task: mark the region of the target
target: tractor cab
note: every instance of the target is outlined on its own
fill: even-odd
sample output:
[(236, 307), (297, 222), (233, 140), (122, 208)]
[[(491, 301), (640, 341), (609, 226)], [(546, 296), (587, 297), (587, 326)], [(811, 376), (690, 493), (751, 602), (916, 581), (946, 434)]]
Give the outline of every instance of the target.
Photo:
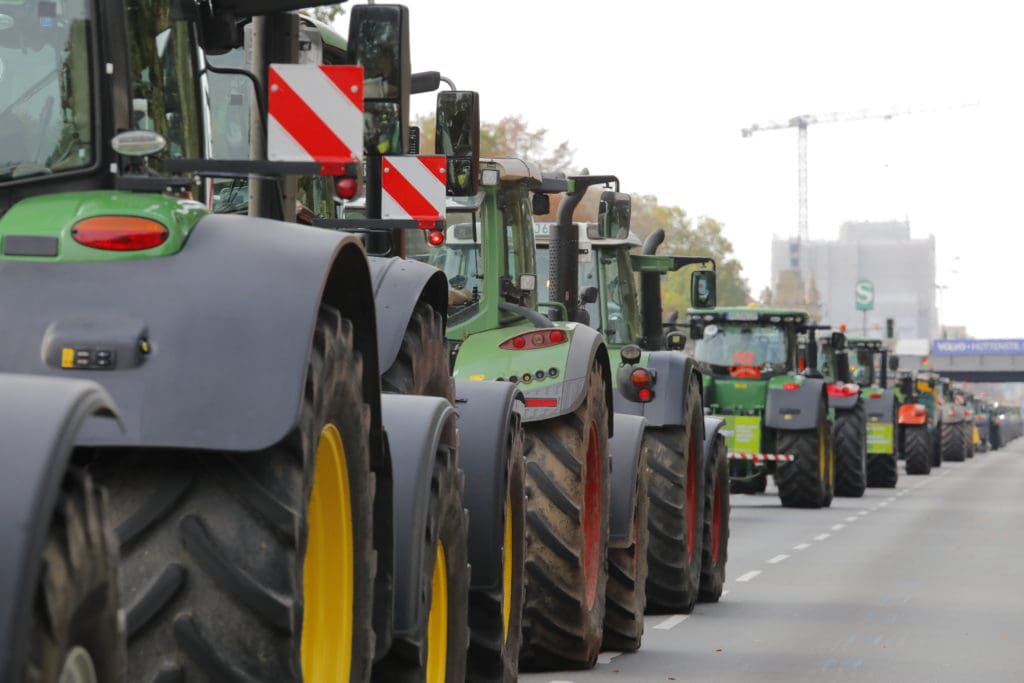
[(711, 309), (706, 311), (690, 310), (689, 315), (691, 338), (695, 340), (694, 355), (711, 376), (747, 380), (758, 380), (803, 370), (798, 360), (798, 335), (807, 322), (807, 313), (794, 310), (773, 310), (741, 307)]

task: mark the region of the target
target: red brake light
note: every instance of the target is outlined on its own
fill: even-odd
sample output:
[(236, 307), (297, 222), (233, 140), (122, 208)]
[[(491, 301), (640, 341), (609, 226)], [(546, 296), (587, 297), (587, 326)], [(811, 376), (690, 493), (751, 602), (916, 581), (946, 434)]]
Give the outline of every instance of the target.
[(878, 399), (882, 397), (882, 393), (874, 392), (868, 395), (872, 399)]
[(848, 397), (856, 395), (859, 391), (859, 387), (855, 384), (846, 384), (837, 382), (826, 386), (828, 396), (833, 397)]
[(641, 402), (649, 402), (653, 398), (653, 394), (650, 389), (645, 387), (639, 390), (637, 396)]
[(351, 199), (358, 193), (358, 184), (355, 179), (347, 177), (342, 177), (337, 180), (336, 185), (336, 191), (339, 197), (343, 199)]
[(439, 230), (431, 230), (428, 234), (428, 242), (433, 246), (439, 246), (443, 244), (445, 239), (444, 231)]
[(797, 383), (786, 383), (782, 385), (783, 389), (787, 391), (792, 391), (797, 390), (802, 386)]
[(632, 371), (630, 375), (631, 383), (636, 387), (648, 387), (651, 383), (651, 376), (649, 371), (643, 368), (639, 368)]
[(163, 224), (147, 218), (131, 216), (96, 216), (81, 220), (72, 227), (72, 236), (75, 241), (90, 248), (117, 251), (135, 251), (148, 249), (159, 246), (167, 240), (169, 232)]
[(527, 408), (536, 407), (557, 407), (558, 401), (554, 398), (526, 398), (525, 403)]
[(568, 337), (564, 331), (557, 329), (541, 329), (523, 333), (514, 337), (510, 338), (499, 344), (499, 348), (505, 350), (528, 350), (548, 347), (566, 342)]

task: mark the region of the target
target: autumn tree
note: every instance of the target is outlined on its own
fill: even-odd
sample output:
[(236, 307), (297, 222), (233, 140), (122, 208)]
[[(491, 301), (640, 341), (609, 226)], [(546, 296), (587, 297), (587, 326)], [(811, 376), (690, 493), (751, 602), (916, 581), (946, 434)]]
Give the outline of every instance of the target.
[(340, 3), (312, 9), (313, 14), (316, 19), (328, 24), (332, 24), (335, 19), (341, 16), (345, 12)]
[[(528, 123), (521, 115), (504, 117), (496, 123), (482, 122), (480, 133), (481, 157), (513, 157), (537, 164), (544, 172), (570, 172), (574, 151), (569, 146), (568, 141), (561, 142), (552, 149), (548, 147), (546, 139), (548, 133), (547, 129), (531, 129)], [(435, 132), (436, 128), (434, 115), (417, 117), (412, 124), (420, 128), (420, 153), (432, 153), (434, 149)]]

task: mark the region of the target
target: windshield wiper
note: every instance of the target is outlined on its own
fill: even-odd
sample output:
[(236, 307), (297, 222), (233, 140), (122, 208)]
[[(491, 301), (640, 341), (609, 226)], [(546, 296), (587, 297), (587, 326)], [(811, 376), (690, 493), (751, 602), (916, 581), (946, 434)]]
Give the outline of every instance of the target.
[(39, 175), (48, 175), (52, 174), (52, 170), (47, 166), (32, 162), (18, 162), (16, 163), (0, 166), (0, 181), (24, 178)]

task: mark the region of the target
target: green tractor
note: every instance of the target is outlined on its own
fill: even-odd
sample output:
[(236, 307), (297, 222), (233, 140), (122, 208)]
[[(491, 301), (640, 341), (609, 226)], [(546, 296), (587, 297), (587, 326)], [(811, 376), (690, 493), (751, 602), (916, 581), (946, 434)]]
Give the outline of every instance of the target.
[[(524, 398), (527, 505), (526, 589), (521, 664), (531, 669), (592, 667), (601, 648), (606, 621), (606, 597), (612, 595), (636, 613), (643, 584), (629, 586), (627, 593), (609, 582), (608, 562), (633, 567), (645, 540), (634, 520), (644, 514), (638, 481), (644, 475), (641, 418), (614, 414), (612, 372), (607, 344), (594, 329), (577, 323), (553, 322), (538, 310), (537, 277), (530, 190), (540, 186), (543, 178), (533, 166), (517, 159), (470, 159), (480, 167), (481, 193), (448, 203), (447, 225), (440, 241), (414, 233), (406, 234), (406, 252), (444, 269), (449, 281), (448, 335), (455, 380), (496, 380), (517, 386)], [(611, 459), (613, 452), (617, 466), (613, 478)], [(441, 133), (438, 144), (451, 137)]]
[(820, 341), (819, 366), (827, 381), (826, 388), (834, 424), (833, 440), (835, 445), (836, 459), (835, 495), (847, 497), (862, 497), (867, 485), (867, 424), (866, 401), (862, 396), (861, 386), (852, 380), (850, 356), (844, 329), (840, 328), (826, 339)]
[[(578, 301), (575, 313), (604, 334), (618, 370), (615, 391), (615, 412), (644, 416), (647, 425), (644, 431), (650, 477), (647, 490), (650, 508), (646, 591), (648, 612), (691, 612), (696, 601), (717, 601), (721, 595), (727, 557), (729, 522), (728, 463), (721, 419), (704, 416), (700, 374), (691, 358), (681, 352), (686, 340), (679, 332), (665, 332), (662, 322), (660, 275), (686, 267), (715, 264), (707, 257), (660, 256), (655, 253), (665, 234), (658, 229), (643, 245), (628, 229), (628, 222), (601, 221), (565, 230), (554, 224), (536, 224), (539, 272), (549, 274), (549, 283), (564, 283), (571, 276), (556, 270), (576, 253), (578, 293), (570, 292), (562, 300)], [(693, 306), (705, 308), (714, 304), (714, 272), (701, 270), (692, 273)], [(615, 190), (601, 193), (601, 215), (628, 215), (630, 198)], [(547, 178), (537, 193), (565, 191), (576, 179)], [(639, 274), (639, 296), (634, 284)]]
[(896, 430), (898, 402), (895, 392), (889, 387), (888, 372), (896, 369), (895, 356), (891, 362), (888, 350), (881, 339), (859, 338), (847, 338), (847, 346), (851, 352), (851, 369), (853, 380), (861, 387), (860, 391), (866, 415), (867, 487), (895, 488), (897, 482), (899, 450)]
[[(361, 177), (358, 161), (264, 161), (270, 86), (252, 90), (259, 130), (247, 158), (209, 160), (204, 153), (225, 130), (207, 127), (203, 75), (225, 69), (206, 63), (204, 55), (237, 50), (250, 33), (255, 81), (266, 83), (269, 62), (292, 64), (299, 51), (298, 19), (289, 11), (318, 2), (295, 0), (184, 2), (60, 0), (4, 3), (0, 50), (7, 71), (0, 103), (0, 224), (4, 311), (14, 324), (0, 355), (0, 371), (97, 382), (117, 405), (118, 420), (89, 420), (48, 468), (38, 468), (4, 503), (23, 512), (21, 529), (47, 530), (55, 493), (80, 468), (107, 490), (120, 556), (115, 571), (125, 620), (128, 680), (263, 678), (275, 680), (463, 680), (468, 639), (470, 537), (491, 585), (477, 593), (496, 600), (484, 620), (502, 648), (511, 648), (518, 562), (515, 525), (522, 513), (514, 476), (520, 439), (514, 387), (491, 382), (454, 390), (460, 416), (457, 421), (441, 328), (448, 298), (444, 276), (435, 271), (383, 277), (381, 271), (412, 271), (401, 263), (371, 264), (359, 234), (294, 224), (293, 177), (327, 175), (348, 188)], [(374, 62), (375, 38), (409, 40), (405, 8), (380, 6), (353, 10), (350, 59), (366, 67), (357, 82), (401, 83), (368, 100), (368, 112), (401, 115), (410, 79), (407, 60)], [(120, 680), (104, 663), (124, 646), (101, 636), (98, 612), (95, 641), (62, 642), (47, 651), (42, 671), (97, 670), (103, 680)], [(248, 216), (214, 214), (216, 178), (259, 178), (246, 187)], [(470, 481), (482, 493), (484, 528), (467, 531), (462, 464), (473, 461), (486, 475)], [(24, 620), (13, 663), (15, 680), (35, 656)], [(46, 615), (61, 630), (77, 618), (73, 594)], [(39, 564), (26, 565), (17, 594), (36, 595)], [(501, 668), (507, 651), (487, 660)]]
[(932, 467), (940, 467), (944, 461), (963, 461), (967, 458), (969, 435), (968, 427), (973, 427), (973, 419), (968, 421), (965, 395), (952, 386), (949, 380), (932, 371), (902, 372), (899, 377), (899, 386), (903, 401), (898, 413), (900, 452), (906, 460), (907, 474), (927, 474)]
[[(831, 504), (836, 467), (832, 438), (832, 425), (825, 380), (818, 369), (817, 342), (805, 311), (745, 307), (723, 307), (705, 310), (689, 310), (690, 338), (696, 340), (694, 355), (704, 379), (704, 402), (713, 416), (724, 418), (728, 432), (731, 490), (738, 493), (759, 493), (765, 491), (768, 474), (773, 474), (782, 504), (788, 507), (826, 507)], [(807, 357), (802, 360), (799, 346), (806, 337)]]

